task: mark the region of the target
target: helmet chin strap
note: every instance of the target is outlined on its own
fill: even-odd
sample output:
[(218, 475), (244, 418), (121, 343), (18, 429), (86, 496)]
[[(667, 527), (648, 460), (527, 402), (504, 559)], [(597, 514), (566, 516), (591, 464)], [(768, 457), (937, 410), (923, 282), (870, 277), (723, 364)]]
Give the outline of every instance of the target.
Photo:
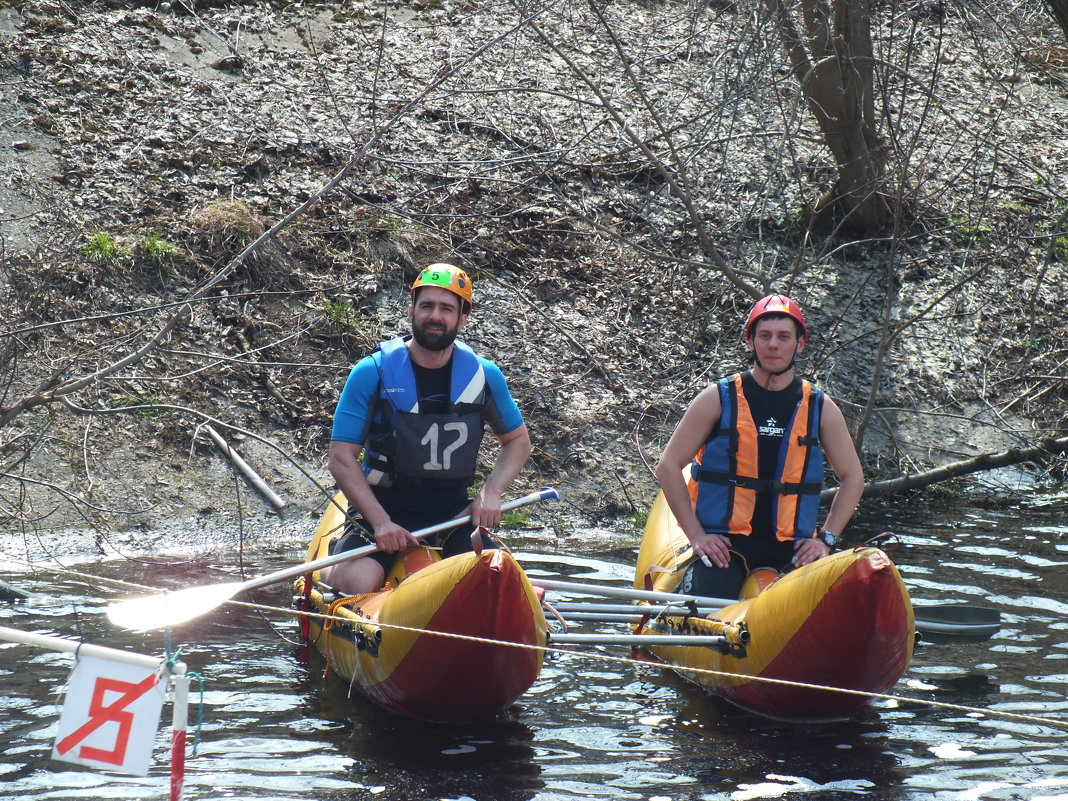
[(773, 371), (769, 370), (763, 366), (754, 350), (750, 352), (748, 357), (750, 361), (768, 373), (770, 377), (777, 377), (783, 375), (793, 369), (796, 363), (797, 349), (795, 346), (795, 350), (788, 365), (779, 371)]

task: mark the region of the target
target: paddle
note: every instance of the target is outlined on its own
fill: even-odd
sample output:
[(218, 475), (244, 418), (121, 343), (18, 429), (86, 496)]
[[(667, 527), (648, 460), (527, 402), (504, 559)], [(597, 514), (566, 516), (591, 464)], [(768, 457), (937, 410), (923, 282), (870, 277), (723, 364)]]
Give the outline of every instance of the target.
[[(987, 639), (1000, 629), (1000, 611), (987, 608), (947, 605), (914, 607), (915, 627), (923, 635), (923, 639), (932, 643), (977, 642)], [(532, 583), (543, 588), (565, 592), (671, 604), (694, 604), (702, 613), (738, 602), (736, 600), (696, 596), (554, 580), (531, 577)]]
[[(131, 630), (144, 631), (169, 627), (189, 620), (211, 611), (240, 593), (263, 586), (310, 573), (348, 560), (365, 556), (378, 550), (376, 545), (368, 545), (283, 569), (249, 580), (191, 587), (118, 602), (109, 606), (106, 614), (112, 623)], [(560, 499), (557, 491), (550, 488), (543, 488), (538, 491), (502, 504), (500, 510), (505, 511), (538, 501)], [(470, 522), (470, 514), (411, 533), (418, 539)]]
[(726, 638), (720, 635), (695, 635), (675, 634), (653, 635), (616, 635), (595, 633), (589, 634), (559, 633), (550, 633), (548, 639), (549, 645), (619, 645), (629, 647), (708, 647), (722, 652), (729, 649)]
[(550, 606), (558, 612), (566, 614), (579, 612), (584, 614), (595, 613), (622, 614), (641, 614), (667, 616), (679, 616), (693, 613), (695, 606), (698, 611), (712, 611), (722, 608), (722, 605), (713, 603), (690, 605), (652, 605), (640, 607), (629, 604), (614, 602), (600, 604), (589, 601), (553, 601)]
[(981, 642), (988, 639), (1000, 629), (1000, 612), (996, 609), (955, 605), (923, 606), (919, 607), (913, 606), (916, 621), (916, 629), (921, 633), (923, 641), (940, 644), (951, 643)]

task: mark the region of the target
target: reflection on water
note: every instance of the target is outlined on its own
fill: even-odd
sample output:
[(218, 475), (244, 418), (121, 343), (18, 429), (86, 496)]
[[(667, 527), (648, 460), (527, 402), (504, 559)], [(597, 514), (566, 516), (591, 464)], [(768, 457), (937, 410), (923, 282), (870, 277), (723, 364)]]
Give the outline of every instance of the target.
[[(173, 632), (183, 660), (204, 678), (199, 752), (187, 762), (187, 799), (381, 799), (385, 801), (623, 799), (662, 801), (772, 799), (803, 794), (822, 799), (1068, 799), (1068, 750), (1065, 727), (983, 716), (969, 707), (1068, 720), (1068, 498), (1041, 498), (1009, 511), (967, 507), (957, 515), (862, 520), (854, 529), (857, 537), (892, 529), (903, 542), (894, 556), (917, 602), (995, 606), (1003, 612), (1003, 630), (989, 643), (920, 646), (893, 700), (879, 700), (858, 720), (819, 726), (786, 725), (755, 718), (709, 698), (692, 685), (652, 664), (609, 661), (588, 657), (550, 656), (537, 683), (502, 719), (482, 726), (430, 725), (394, 716), (355, 696), (332, 674), (324, 680), (322, 659), (297, 642), (291, 618), (235, 604)], [(160, 728), (155, 769), (145, 780), (99, 773), (49, 760), (62, 689), (72, 657), (22, 646), (0, 646), (0, 746), (0, 798), (54, 799), (166, 798), (168, 718)], [(105, 603), (128, 592), (45, 572), (2, 577), (36, 594), (29, 602), (0, 604), (0, 625), (54, 633), (143, 652), (160, 653), (164, 637), (117, 632), (102, 615)], [(627, 584), (632, 551), (611, 554), (527, 555), (523, 563), (535, 574)], [(118, 561), (90, 567), (92, 572), (153, 585), (222, 581), (218, 564), (202, 561), (152, 566)], [(294, 542), (285, 552), (263, 555), (251, 573), (272, 571), (302, 557), (303, 543)], [(286, 606), (288, 587), (258, 590), (254, 601)], [(928, 707), (925, 699), (966, 708)]]

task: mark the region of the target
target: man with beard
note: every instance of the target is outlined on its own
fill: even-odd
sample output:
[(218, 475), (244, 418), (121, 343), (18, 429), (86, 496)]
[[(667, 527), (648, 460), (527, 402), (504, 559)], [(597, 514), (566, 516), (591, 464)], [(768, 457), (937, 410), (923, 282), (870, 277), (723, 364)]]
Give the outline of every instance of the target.
[[(419, 543), (410, 532), (468, 514), (473, 525), (454, 528), (423, 543), (440, 546), (444, 557), (472, 549), (471, 527), (494, 528), (501, 520), (501, 495), (524, 466), (531, 450), (527, 428), (500, 369), (455, 338), (468, 320), (472, 305), (472, 283), (464, 271), (450, 264), (433, 264), (424, 269), (413, 284), (408, 312), (412, 335), (384, 342), (354, 366), (344, 386), (335, 413), (329, 455), (329, 470), (349, 502), (350, 523), (334, 552), (376, 543), (380, 551), (324, 570), (324, 580), (343, 593), (358, 594), (379, 590), (396, 553)], [(484, 423), (488, 423), (501, 445), (493, 470), (473, 500), (467, 496), (474, 476)], [(484, 547), (495, 547), (491, 540), (482, 534)]]

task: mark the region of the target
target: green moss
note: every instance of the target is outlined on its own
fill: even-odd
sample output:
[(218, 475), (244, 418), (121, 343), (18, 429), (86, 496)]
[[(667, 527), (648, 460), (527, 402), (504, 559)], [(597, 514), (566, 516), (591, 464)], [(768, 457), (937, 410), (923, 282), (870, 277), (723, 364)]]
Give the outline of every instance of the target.
[(176, 258), (181, 255), (181, 249), (169, 241), (153, 234), (148, 234), (139, 239), (138, 247), (139, 251), (145, 254), (149, 260), (159, 267), (168, 267), (172, 265)]
[(525, 512), (512, 510), (502, 513), (500, 528), (521, 528), (527, 526), (531, 520)]
[(129, 260), (132, 254), (128, 249), (121, 245), (116, 237), (104, 231), (96, 230), (89, 237), (88, 241), (81, 247), (80, 252), (92, 262), (112, 267), (116, 266), (122, 262)]
[(345, 298), (337, 298), (333, 299), (326, 298), (322, 300), (324, 315), (330, 326), (340, 331), (348, 330), (355, 327), (358, 317), (358, 313), (351, 301)]

